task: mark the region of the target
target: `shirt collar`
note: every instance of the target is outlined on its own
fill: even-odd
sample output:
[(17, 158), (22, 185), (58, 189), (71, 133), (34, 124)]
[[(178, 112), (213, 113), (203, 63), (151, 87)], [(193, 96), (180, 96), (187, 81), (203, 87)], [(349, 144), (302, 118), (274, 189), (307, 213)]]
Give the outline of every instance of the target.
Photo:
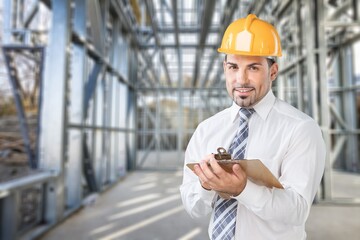
[(238, 115), (240, 108), (233, 100), (233, 103), (230, 109), (231, 110), (230, 114), (231, 112), (231, 120), (233, 123), (236, 119), (236, 118)]
[[(258, 115), (264, 120), (266, 119), (271, 109), (275, 102), (275, 98), (276, 99), (271, 89), (265, 96), (262, 100), (253, 107)], [(240, 108), (234, 101), (231, 107), (231, 121), (234, 122), (238, 116), (238, 115)]]

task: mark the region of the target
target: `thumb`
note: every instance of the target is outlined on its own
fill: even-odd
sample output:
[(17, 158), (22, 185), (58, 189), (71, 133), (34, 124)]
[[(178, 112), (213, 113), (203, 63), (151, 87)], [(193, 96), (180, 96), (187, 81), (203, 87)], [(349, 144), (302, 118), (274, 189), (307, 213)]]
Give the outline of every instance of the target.
[(234, 164), (232, 168), (234, 174), (239, 178), (246, 178), (246, 174), (243, 170), (239, 164)]

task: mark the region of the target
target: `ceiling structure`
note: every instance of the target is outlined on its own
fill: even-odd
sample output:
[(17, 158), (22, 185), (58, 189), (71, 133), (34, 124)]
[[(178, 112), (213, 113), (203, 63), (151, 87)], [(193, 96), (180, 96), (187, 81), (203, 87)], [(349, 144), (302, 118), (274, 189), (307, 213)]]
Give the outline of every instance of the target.
[(220, 44), (222, 35), (227, 25), (237, 17), (243, 16), (249, 6), (251, 1), (179, 1), (173, 0), (171, 1), (160, 0), (156, 1), (138, 1), (145, 4), (139, 6), (139, 12), (143, 14), (138, 17), (138, 21), (137, 36), (139, 36), (141, 51), (147, 51), (150, 56), (157, 55), (153, 67), (161, 72), (160, 86), (167, 88), (176, 87), (181, 85), (185, 88), (191, 88), (218, 87), (222, 69), (222, 59), (216, 51)]

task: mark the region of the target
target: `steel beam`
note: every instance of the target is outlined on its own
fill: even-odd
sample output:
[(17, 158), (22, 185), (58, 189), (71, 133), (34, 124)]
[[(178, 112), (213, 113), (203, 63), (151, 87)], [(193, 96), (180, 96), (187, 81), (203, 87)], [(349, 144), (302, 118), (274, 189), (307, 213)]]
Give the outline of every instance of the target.
[(95, 46), (96, 50), (101, 54), (103, 54), (105, 49), (104, 48), (105, 39), (104, 39), (106, 34), (104, 30), (104, 26), (103, 19), (101, 15), (101, 11), (98, 0), (88, 0), (87, 3), (88, 16), (90, 21), (91, 29), (91, 36)]
[[(358, 135), (352, 135), (347, 137), (347, 141), (345, 157), (345, 170), (352, 172), (357, 172), (360, 170), (359, 151)], [(343, 112), (345, 120), (347, 124), (349, 129), (357, 129), (357, 113), (355, 110), (357, 109), (356, 100), (356, 96), (357, 94), (355, 89), (352, 90), (343, 95)], [(353, 59), (351, 46), (343, 46), (340, 53), (341, 58), (343, 59), (341, 63), (342, 64), (341, 68), (343, 69), (341, 78), (342, 80), (342, 86), (346, 87), (354, 85), (355, 83), (353, 75)]]
[[(154, 8), (151, 1), (145, 1), (145, 4), (147, 12), (150, 18), (151, 23), (154, 37), (155, 38), (155, 42), (158, 48), (160, 48), (161, 44), (160, 38), (158, 35), (157, 25), (155, 17), (153, 13), (153, 8)], [(164, 53), (162, 49), (159, 50), (160, 60), (164, 69), (164, 70), (168, 85), (171, 86), (172, 84), (171, 78), (169, 73), (167, 65), (166, 60)]]
[[(81, 206), (82, 201), (84, 194), (82, 179), (82, 174), (83, 170), (82, 166), (83, 154), (82, 148), (83, 144), (83, 130), (80, 128), (74, 128), (69, 125), (73, 124), (84, 125), (84, 111), (86, 112), (84, 105), (84, 86), (86, 71), (86, 46), (81, 44), (73, 43), (72, 48), (73, 49), (72, 60), (73, 65), (71, 69), (71, 76), (69, 84), (71, 90), (69, 96), (69, 106), (68, 110), (69, 114), (68, 123), (69, 123), (68, 138), (67, 142), (69, 147), (68, 153), (67, 176), (65, 180), (67, 188), (66, 200), (67, 206), (74, 208)], [(81, 38), (86, 39), (87, 1), (80, 0), (76, 0), (75, 3), (73, 25), (73, 31), (77, 33)]]
[(209, 0), (204, 2), (205, 5), (201, 23), (201, 31), (199, 37), (199, 41), (197, 49), (196, 47), (195, 60), (195, 65), (193, 73), (192, 86), (195, 87), (198, 85), (199, 71), (200, 66), (201, 58), (202, 57), (205, 43), (211, 23), (212, 17), (214, 12), (215, 6), (216, 1), (212, 0)]
[(95, 62), (95, 63), (92, 70), (88, 80), (85, 85), (84, 105), (84, 109), (83, 111), (85, 120), (87, 117), (88, 113), (89, 103), (95, 91), (97, 85), (97, 81), (101, 72), (103, 71), (103, 67), (101, 63), (97, 62)]
[(40, 123), (40, 148), (39, 165), (41, 169), (53, 170), (59, 173), (59, 176), (54, 183), (49, 185), (51, 193), (47, 199), (47, 206), (51, 206), (46, 214), (45, 219), (49, 222), (56, 222), (62, 218), (64, 213), (64, 203), (65, 199), (64, 192), (64, 162), (66, 150), (64, 144), (66, 137), (66, 97), (68, 70), (68, 48), (70, 41), (70, 35), (71, 31), (70, 22), (70, 0), (52, 0), (52, 6), (54, 10), (52, 16), (52, 27), (50, 33), (50, 37), (51, 41), (48, 45), (47, 50), (46, 66), (43, 78), (43, 101), (41, 102)]
[[(111, 0), (111, 7), (113, 7), (113, 9), (117, 14), (123, 21), (122, 22), (124, 26), (130, 34), (133, 44), (135, 48), (139, 49), (140, 43), (138, 37), (134, 28), (131, 22), (128, 21), (130, 21), (128, 16), (125, 11), (125, 7), (122, 1), (119, 1)], [(146, 53), (148, 52), (140, 51), (139, 53), (146, 63), (154, 80), (154, 81), (155, 86), (160, 81), (157, 79), (157, 75), (154, 69), (151, 61), (151, 57)], [(148, 78), (151, 79), (151, 78), (152, 77)]]
[(34, 18), (38, 12), (39, 8), (39, 2), (38, 0), (33, 3), (32, 2), (32, 7), (29, 14), (28, 15), (24, 17), (24, 26), (22, 27), (27, 28), (28, 28)]
[(13, 17), (12, 17), (14, 13), (13, 12), (14, 5), (13, 0), (5, 0), (7, 1), (3, 1), (3, 8), (2, 15), (3, 25), (3, 29), (2, 38), (3, 44), (11, 44), (13, 43), (12, 34), (12, 30), (14, 26), (13, 20), (12, 22)]
[[(320, 79), (319, 78), (320, 99), (320, 111), (321, 115), (320, 124), (323, 131), (323, 136), (325, 141), (326, 147), (326, 152), (329, 153), (331, 152), (331, 140), (329, 131), (330, 127), (330, 119), (328, 101), (329, 103), (328, 94), (328, 83), (326, 67), (326, 59), (327, 53), (326, 46), (326, 36), (324, 23), (325, 19), (325, 11), (324, 0), (317, 0), (315, 3), (315, 9), (317, 18), (316, 20), (318, 28), (317, 36), (318, 36), (319, 61), (318, 66), (319, 75)], [(326, 155), (324, 178), (324, 199), (327, 200), (331, 199), (332, 195), (331, 171), (330, 158), (329, 154)]]
[[(32, 149), (31, 145), (29, 132), (25, 112), (22, 101), (22, 98), (20, 94), (21, 85), (17, 76), (18, 71), (14, 62), (13, 56), (16, 52), (21, 51), (29, 51), (33, 53), (39, 52), (40, 56), (39, 62), (40, 66), (40, 77), (42, 73), (43, 59), (44, 52), (42, 47), (35, 47), (13, 46), (10, 45), (2, 47), (4, 55), (11, 87), (13, 94), (17, 111), (18, 119), (19, 119), (21, 132), (24, 143), (24, 145), (28, 159), (28, 163), (31, 168), (36, 169), (38, 166), (36, 153), (36, 149)], [(40, 85), (41, 83), (41, 79), (39, 79)], [(41, 91), (40, 89), (40, 95)], [(40, 98), (41, 99), (41, 94)]]
[[(239, 1), (235, 0), (229, 2), (226, 6), (224, 13), (221, 17), (221, 21), (219, 22), (223, 23), (218, 32), (217, 46), (221, 46), (220, 45), (222, 39), (222, 36), (225, 31), (225, 28), (229, 25), (232, 20), (235, 11), (238, 7)], [(207, 82), (209, 79), (210, 74), (213, 69), (214, 64), (216, 59), (219, 55), (215, 48), (210, 58), (211, 60), (206, 71), (206, 73), (201, 82), (199, 86), (202, 87), (206, 86)]]

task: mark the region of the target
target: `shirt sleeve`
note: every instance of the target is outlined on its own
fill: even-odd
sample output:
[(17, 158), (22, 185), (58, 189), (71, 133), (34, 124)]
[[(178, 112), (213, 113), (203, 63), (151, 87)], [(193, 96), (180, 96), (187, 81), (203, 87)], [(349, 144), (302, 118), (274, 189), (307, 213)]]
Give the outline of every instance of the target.
[(285, 189), (269, 188), (264, 186), (260, 186), (248, 180), (245, 188), (241, 194), (235, 198), (242, 204), (253, 212), (262, 219), (281, 222), (287, 224), (296, 225), (300, 225), (304, 224), (308, 216), (312, 202), (319, 186), (323, 173), (325, 161), (325, 146), (320, 129), (314, 121), (306, 121), (298, 126), (295, 130), (291, 138), (287, 152), (285, 155), (280, 168), (281, 174), (279, 180)]
[(209, 191), (203, 188), (200, 183), (198, 178), (186, 165), (187, 163), (192, 162), (198, 162), (205, 154), (201, 156), (202, 152), (200, 147), (201, 143), (199, 130), (196, 130), (193, 135), (191, 139), (185, 152), (185, 163), (183, 173), (183, 182), (180, 187), (180, 191), (182, 199), (183, 204), (186, 210), (191, 217), (196, 218), (200, 218), (209, 215), (212, 211), (212, 204), (215, 194), (214, 190)]

